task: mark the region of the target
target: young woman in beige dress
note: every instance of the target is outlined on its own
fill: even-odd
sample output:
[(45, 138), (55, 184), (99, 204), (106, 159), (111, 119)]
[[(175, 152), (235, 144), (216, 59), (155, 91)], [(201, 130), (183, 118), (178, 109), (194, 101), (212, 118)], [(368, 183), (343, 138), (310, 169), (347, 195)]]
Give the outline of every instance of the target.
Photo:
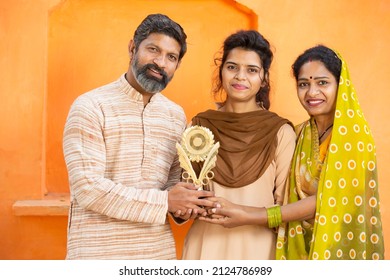
[[(221, 96), (224, 101), (220, 103), (218, 110), (208, 110), (197, 115), (192, 120), (192, 125), (198, 125), (208, 128), (214, 135), (214, 141), (220, 143), (215, 167), (212, 169), (215, 175), (209, 186), (214, 191), (216, 196), (221, 197), (238, 204), (260, 207), (267, 207), (276, 204), (282, 204), (286, 181), (292, 156), (295, 148), (295, 135), (292, 124), (287, 120), (268, 110), (270, 106), (269, 95), (270, 90), (269, 71), (273, 56), (269, 43), (261, 34), (253, 30), (236, 32), (225, 39), (223, 46), (223, 53), (218, 66), (218, 76), (215, 81), (214, 93)], [(185, 240), (183, 255), (183, 259), (275, 259), (275, 253), (276, 231), (265, 226), (247, 225), (230, 229), (196, 219), (192, 225)]]

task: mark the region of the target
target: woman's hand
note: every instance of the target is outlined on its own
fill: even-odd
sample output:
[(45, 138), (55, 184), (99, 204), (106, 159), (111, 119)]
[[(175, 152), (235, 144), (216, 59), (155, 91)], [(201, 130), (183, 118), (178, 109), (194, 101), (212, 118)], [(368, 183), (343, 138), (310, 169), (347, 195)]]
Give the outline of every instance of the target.
[(218, 224), (223, 226), (227, 228), (231, 228), (244, 225), (252, 224), (251, 218), (255, 212), (249, 207), (233, 203), (223, 198), (219, 197), (206, 198), (211, 201), (216, 202), (219, 207), (215, 207), (208, 209), (208, 216), (204, 217), (199, 217), (199, 221), (200, 220), (214, 224)]

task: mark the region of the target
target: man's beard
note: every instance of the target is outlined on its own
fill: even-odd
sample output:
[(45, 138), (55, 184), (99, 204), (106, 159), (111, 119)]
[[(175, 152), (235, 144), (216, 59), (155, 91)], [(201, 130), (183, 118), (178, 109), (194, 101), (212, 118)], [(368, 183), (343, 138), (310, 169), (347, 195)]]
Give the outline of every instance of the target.
[[(134, 76), (138, 83), (142, 88), (145, 91), (149, 93), (156, 93), (162, 91), (173, 77), (173, 76), (169, 78), (165, 71), (154, 64), (146, 64), (142, 66), (139, 65), (138, 58), (135, 58), (131, 65)], [(152, 69), (157, 72), (161, 74), (161, 79), (158, 78), (147, 73), (148, 69)]]

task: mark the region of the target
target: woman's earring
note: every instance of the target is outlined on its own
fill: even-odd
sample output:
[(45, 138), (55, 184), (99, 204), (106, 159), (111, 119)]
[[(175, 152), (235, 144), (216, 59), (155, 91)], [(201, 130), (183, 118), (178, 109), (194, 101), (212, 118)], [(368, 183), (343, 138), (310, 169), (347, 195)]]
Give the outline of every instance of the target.
[(258, 106), (264, 110), (266, 110), (264, 106), (263, 101), (259, 101), (261, 102), (257, 102)]

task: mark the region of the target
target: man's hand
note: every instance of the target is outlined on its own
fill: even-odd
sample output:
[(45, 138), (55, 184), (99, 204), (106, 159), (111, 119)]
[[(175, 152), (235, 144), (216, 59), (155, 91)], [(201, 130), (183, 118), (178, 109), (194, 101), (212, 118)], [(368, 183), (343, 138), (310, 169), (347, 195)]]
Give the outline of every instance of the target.
[(168, 211), (174, 214), (175, 218), (179, 214), (182, 219), (184, 215), (187, 218), (191, 218), (196, 217), (197, 214), (201, 215), (207, 211), (203, 207), (211, 207), (215, 206), (215, 202), (207, 200), (201, 198), (208, 198), (214, 196), (214, 192), (201, 190), (198, 190), (198, 186), (189, 183), (179, 182), (173, 187), (168, 191)]
[[(185, 212), (181, 212), (181, 210), (178, 210), (174, 213), (171, 214), (176, 218), (180, 218), (180, 219), (185, 221), (191, 219), (196, 219), (198, 216), (198, 210), (196, 209), (187, 209), (187, 211)], [(203, 215), (205, 215), (207, 214), (206, 211), (203, 211)]]

